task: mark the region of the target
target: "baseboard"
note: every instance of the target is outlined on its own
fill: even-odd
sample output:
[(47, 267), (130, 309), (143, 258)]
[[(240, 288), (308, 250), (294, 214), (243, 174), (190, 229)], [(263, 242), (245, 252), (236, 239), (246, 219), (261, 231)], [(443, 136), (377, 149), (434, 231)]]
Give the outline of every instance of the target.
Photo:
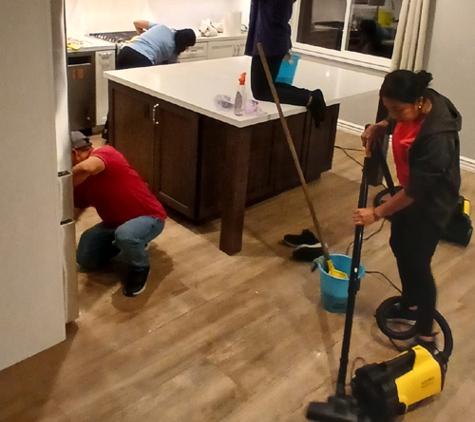
[(475, 160), (465, 157), (461, 157), (460, 160), (460, 165), (461, 169), (467, 170), (467, 171), (475, 173)]
[(361, 136), (364, 130), (364, 126), (361, 126), (353, 123), (338, 119), (337, 125), (337, 129), (342, 131), (348, 133), (356, 135)]
[[(342, 131), (348, 133), (359, 136), (363, 133), (365, 127), (356, 124), (339, 119), (337, 125), (337, 129)], [(470, 158), (464, 157), (462, 156), (460, 159), (460, 165), (461, 169), (471, 172), (475, 173), (475, 160)]]

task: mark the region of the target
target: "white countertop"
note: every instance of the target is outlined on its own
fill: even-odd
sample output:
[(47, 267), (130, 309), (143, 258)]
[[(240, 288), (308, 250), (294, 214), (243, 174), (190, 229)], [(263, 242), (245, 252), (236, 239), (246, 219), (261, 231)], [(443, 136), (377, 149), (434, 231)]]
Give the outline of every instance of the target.
[(69, 48), (67, 49), (68, 53), (81, 52), (93, 51), (114, 50), (116, 48), (115, 44), (110, 42), (99, 39), (93, 37), (82, 35), (76, 36), (71, 36), (67, 38), (67, 42), (79, 47), (79, 49), (77, 50)]
[[(249, 77), (251, 58), (247, 56), (241, 56), (214, 60), (207, 60), (169, 65), (105, 72), (105, 76), (110, 80), (152, 96), (169, 102), (198, 113), (238, 127), (244, 127), (279, 118), (275, 104), (267, 102), (259, 102), (263, 114), (257, 115), (235, 116), (231, 110), (218, 110), (214, 103), (214, 97), (219, 94), (225, 94), (231, 96), (233, 102), (238, 85), (238, 77), (243, 72), (247, 72)], [(384, 78), (300, 59), (294, 81), (295, 86), (313, 90), (320, 87), (324, 95), (327, 105), (333, 105), (351, 97), (378, 91)], [(305, 111), (305, 107), (283, 105), (283, 111), (286, 116), (298, 114)], [(252, 98), (250, 91), (249, 80), (246, 81), (248, 98)]]
[(239, 35), (230, 35), (223, 33), (218, 33), (218, 35), (217, 36), (209, 37), (202, 36), (200, 32), (199, 31), (195, 31), (195, 32), (197, 36), (196, 42), (218, 41), (223, 41), (235, 39), (245, 40), (247, 37), (247, 33), (243, 33)]

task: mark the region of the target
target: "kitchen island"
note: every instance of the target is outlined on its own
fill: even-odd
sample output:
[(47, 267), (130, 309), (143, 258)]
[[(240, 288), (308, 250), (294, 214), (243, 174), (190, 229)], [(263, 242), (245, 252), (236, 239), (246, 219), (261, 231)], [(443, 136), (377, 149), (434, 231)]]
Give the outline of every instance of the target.
[[(243, 56), (221, 59), (107, 72), (106, 76), (109, 80), (109, 142), (125, 155), (131, 164), (145, 180), (162, 203), (197, 223), (221, 215), (220, 249), (229, 254), (241, 251), (245, 206), (273, 196), (299, 185), (299, 180), (288, 149), (275, 104), (260, 102), (260, 113), (236, 117), (231, 110), (219, 109), (214, 102), (215, 95), (224, 94), (234, 99), (239, 74), (250, 71), (251, 58)], [(316, 130), (310, 115), (304, 107), (283, 105), (283, 111), (287, 119), (305, 176), (308, 182), (318, 179), (323, 172), (331, 168), (339, 105), (342, 99), (379, 90), (382, 78), (300, 59), (294, 82), (296, 86), (322, 90), (328, 106), (327, 120)]]

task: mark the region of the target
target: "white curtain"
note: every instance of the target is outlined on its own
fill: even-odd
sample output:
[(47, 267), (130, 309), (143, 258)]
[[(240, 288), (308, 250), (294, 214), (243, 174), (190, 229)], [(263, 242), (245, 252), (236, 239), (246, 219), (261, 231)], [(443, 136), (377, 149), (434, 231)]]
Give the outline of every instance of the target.
[(402, 69), (417, 71), (422, 69), (423, 64), (430, 5), (431, 0), (403, 0), (394, 47), (391, 66), (391, 70)]

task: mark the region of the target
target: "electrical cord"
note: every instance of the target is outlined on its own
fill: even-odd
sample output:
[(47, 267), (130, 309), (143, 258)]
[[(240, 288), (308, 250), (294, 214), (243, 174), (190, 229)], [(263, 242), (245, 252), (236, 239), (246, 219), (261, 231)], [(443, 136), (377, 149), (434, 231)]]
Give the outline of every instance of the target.
[(367, 274), (378, 274), (384, 277), (392, 287), (400, 293), (402, 294), (402, 290), (398, 287), (383, 273), (379, 271), (366, 271)]
[(364, 150), (360, 149), (348, 148), (344, 148), (340, 146), (335, 146), (337, 145), (333, 146), (337, 149), (339, 149), (349, 158), (361, 167), (363, 167), (363, 164), (349, 154), (347, 151), (353, 151), (364, 152)]
[[(353, 157), (346, 151), (349, 151), (363, 152), (365, 151), (364, 149), (350, 148), (343, 147), (336, 145), (335, 144), (334, 148), (341, 150), (345, 155), (360, 166), (363, 167), (363, 164)], [(387, 188), (387, 186), (382, 182), (377, 186), (383, 186), (386, 190)]]
[[(383, 220), (380, 227), (374, 232), (362, 240), (366, 241), (370, 239), (377, 234), (381, 232), (383, 228), (386, 221), (386, 219), (383, 219)], [(351, 241), (346, 250), (346, 254), (348, 257), (351, 246), (354, 244), (354, 241)]]

